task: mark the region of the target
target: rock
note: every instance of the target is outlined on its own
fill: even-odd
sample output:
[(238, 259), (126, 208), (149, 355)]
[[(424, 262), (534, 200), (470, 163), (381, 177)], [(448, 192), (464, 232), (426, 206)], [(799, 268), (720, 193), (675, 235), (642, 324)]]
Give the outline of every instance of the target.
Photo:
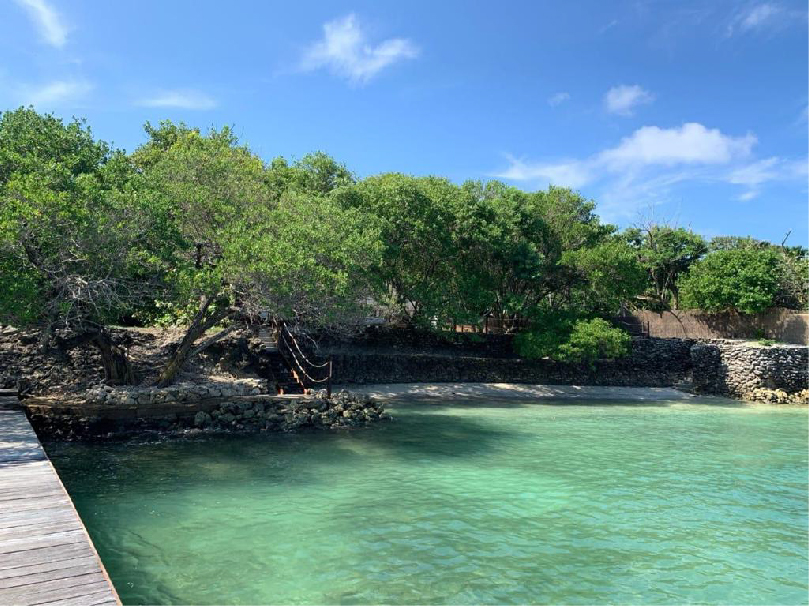
[(207, 426), (211, 424), (212, 420), (211, 415), (204, 411), (200, 411), (195, 414), (194, 420), (194, 426), (202, 428)]

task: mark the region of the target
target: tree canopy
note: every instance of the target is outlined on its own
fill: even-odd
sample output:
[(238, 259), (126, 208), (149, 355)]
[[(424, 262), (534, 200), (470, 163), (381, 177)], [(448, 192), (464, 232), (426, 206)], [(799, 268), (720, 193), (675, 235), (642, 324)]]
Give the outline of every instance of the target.
[(580, 360), (623, 352), (626, 342), (599, 321), (627, 306), (692, 307), (750, 313), (775, 305), (806, 308), (809, 271), (806, 248), (778, 246), (742, 237), (715, 238), (709, 245), (700, 235), (680, 227), (650, 224), (622, 231), (598, 219), (595, 202), (565, 187), (527, 192), (497, 181), (455, 183), (440, 177), (385, 173), (361, 179), (321, 151), (290, 161), (280, 156), (266, 163), (226, 127), (205, 132), (181, 123), (145, 124), (146, 141), (129, 155), (97, 139), (82, 120), (69, 122), (24, 108), (0, 114), (0, 321), (40, 328), (42, 348), (92, 341), (101, 350), (108, 382), (133, 381), (124, 352), (113, 346), (106, 327), (119, 322), (172, 323), (185, 327), (185, 336), (161, 373), (160, 383), (169, 383), (187, 360), (244, 321), (267, 316), (317, 326), (352, 327), (372, 308), (413, 325), (440, 329), (492, 319), (534, 331), (517, 345), (527, 354)]
[(792, 251), (766, 244), (762, 245), (743, 239), (741, 245), (723, 246), (710, 253), (692, 267), (691, 271), (681, 279), (679, 283), (684, 307), (698, 309), (710, 312), (733, 311), (749, 314), (757, 313), (779, 304), (799, 308), (806, 308), (809, 271), (806, 257), (797, 256)]
[(678, 279), (709, 250), (707, 244), (701, 236), (685, 228), (651, 223), (644, 226), (628, 229), (625, 233), (628, 240), (636, 250), (641, 263), (648, 273), (650, 286), (649, 293), (656, 307), (665, 309), (671, 307), (677, 308), (679, 304), (679, 292)]
[(137, 195), (138, 176), (124, 154), (95, 139), (82, 121), (65, 122), (24, 108), (0, 116), (0, 316), (19, 325), (40, 325), (42, 350), (47, 349), (55, 328), (66, 328), (78, 333), (80, 339), (93, 340), (102, 351), (107, 379), (112, 382), (131, 381), (131, 372), (120, 352), (113, 348), (103, 325), (134, 309), (155, 292), (154, 257), (155, 231), (159, 222), (147, 203)]
[[(289, 169), (276, 163), (268, 167), (236, 138), (229, 128), (205, 133), (164, 122), (159, 129), (146, 128), (151, 139), (132, 156), (144, 171), (144, 193), (161, 207), (169, 209), (176, 248), (167, 269), (175, 308), (188, 311), (189, 327), (186, 336), (161, 377), (162, 384), (170, 381), (195, 348), (194, 343), (213, 327), (241, 316), (255, 316), (260, 312), (274, 316), (303, 318), (308, 321), (327, 323), (354, 306), (365, 292), (361, 275), (377, 251), (375, 230), (362, 222), (359, 211), (343, 210), (328, 197), (333, 167), (318, 154), (305, 164), (292, 167), (291, 179), (274, 179), (279, 171)], [(224, 336), (229, 329), (226, 325), (220, 335)]]

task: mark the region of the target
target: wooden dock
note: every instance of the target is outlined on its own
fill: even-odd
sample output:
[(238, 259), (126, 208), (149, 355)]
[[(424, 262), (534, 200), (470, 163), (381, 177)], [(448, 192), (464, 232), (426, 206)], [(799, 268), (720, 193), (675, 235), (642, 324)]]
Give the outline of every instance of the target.
[(120, 604), (117, 594), (70, 499), (23, 411), (14, 393), (0, 390), (0, 605), (93, 606)]

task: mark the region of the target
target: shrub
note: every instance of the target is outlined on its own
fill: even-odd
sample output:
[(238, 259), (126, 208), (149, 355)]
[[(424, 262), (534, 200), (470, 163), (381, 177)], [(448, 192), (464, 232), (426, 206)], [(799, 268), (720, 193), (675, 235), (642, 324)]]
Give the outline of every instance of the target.
[(567, 343), (560, 345), (558, 349), (557, 359), (561, 361), (578, 362), (587, 362), (591, 363), (598, 359), (613, 359), (625, 356), (629, 351), (631, 337), (624, 331), (614, 327), (604, 319), (596, 318), (591, 320), (579, 320), (575, 325)]
[(560, 345), (566, 342), (572, 332), (576, 320), (575, 316), (562, 312), (543, 312), (532, 318), (532, 331), (517, 334), (514, 341), (515, 350), (521, 357), (533, 359), (548, 357), (554, 358)]
[(780, 287), (781, 261), (779, 254), (771, 249), (733, 249), (713, 252), (695, 265), (679, 282), (682, 303), (685, 308), (695, 308), (710, 312), (727, 311), (735, 311), (746, 314), (752, 314), (764, 311), (773, 305)]
[(604, 319), (598, 318), (589, 320), (581, 319), (576, 320), (568, 316), (556, 315), (556, 322), (549, 322), (547, 316), (532, 332), (519, 334), (515, 340), (515, 348), (520, 355), (527, 358), (538, 358), (547, 357), (558, 361), (580, 363), (585, 362), (590, 364), (599, 359), (614, 359), (627, 355), (632, 338), (624, 331), (614, 327)]

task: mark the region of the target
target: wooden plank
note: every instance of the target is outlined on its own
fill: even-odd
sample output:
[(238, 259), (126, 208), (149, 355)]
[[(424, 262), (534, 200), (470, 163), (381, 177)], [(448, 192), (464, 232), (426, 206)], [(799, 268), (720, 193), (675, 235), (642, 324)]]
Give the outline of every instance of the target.
[(45, 523), (11, 527), (11, 528), (0, 529), (0, 541), (18, 538), (35, 537), (45, 536), (60, 532), (69, 531), (81, 531), (82, 527), (79, 521), (74, 519), (66, 519), (68, 520), (49, 521)]
[(83, 557), (70, 557), (63, 559), (53, 560), (31, 565), (25, 565), (12, 568), (0, 569), (0, 583), (4, 580), (28, 576), (80, 566), (91, 566), (93, 563), (93, 556), (85, 556)]
[(38, 602), (35, 606), (97, 606), (117, 604), (120, 606), (120, 602), (110, 601), (108, 596), (105, 592), (101, 591), (71, 598), (65, 598), (50, 602)]
[(93, 573), (84, 576), (45, 582), (31, 586), (0, 590), (6, 604), (19, 604), (23, 603), (34, 604), (83, 596), (103, 591), (107, 582), (102, 573)]
[(16, 526), (60, 520), (70, 520), (75, 519), (71, 511), (65, 510), (61, 503), (57, 502), (52, 505), (49, 502), (47, 507), (26, 510), (16, 509), (12, 511), (4, 512), (0, 520), (0, 530), (16, 527)]
[(16, 391), (8, 390), (0, 390), (0, 409), (19, 409), (21, 406), (19, 399), (18, 399)]
[(18, 604), (26, 606), (52, 604), (86, 606), (105, 604), (120, 604), (117, 594), (67, 493), (22, 410), (12, 410), (0, 406), (0, 604)]
[(23, 526), (29, 526), (42, 524), (46, 525), (58, 522), (70, 523), (75, 521), (75, 516), (60, 507), (52, 508), (22, 511), (16, 511), (12, 513), (5, 514), (0, 522), (0, 537), (6, 531)]
[[(43, 503), (40, 503), (34, 500), (26, 500), (14, 502), (13, 509), (9, 506), (2, 507), (5, 509), (9, 509), (9, 511), (21, 512), (28, 511), (35, 511), (43, 508)], [(46, 501), (48, 509), (55, 506), (71, 509), (72, 504), (69, 498), (66, 494), (64, 497), (60, 498), (53, 497)], [(3, 515), (0, 515), (0, 520), (2, 520)]]
[(88, 573), (85, 569), (85, 571), (63, 579), (53, 579), (25, 585), (19, 585), (15, 587), (7, 588), (3, 588), (4, 594), (13, 601), (19, 599), (24, 596), (29, 597), (44, 594), (49, 594), (56, 590), (68, 589), (76, 587), (82, 589), (77, 593), (81, 594), (90, 593), (90, 591), (83, 589), (96, 583), (104, 581), (103, 575), (99, 572)]
[(84, 544), (78, 543), (69, 543), (62, 545), (58, 545), (23, 551), (12, 552), (7, 554), (3, 554), (0, 560), (0, 570), (6, 570), (14, 568), (36, 565), (52, 561), (57, 561), (65, 559), (73, 559), (85, 557), (88, 555)]
[(85, 543), (84, 530), (80, 528), (78, 529), (56, 532), (42, 536), (29, 536), (3, 539), (0, 543), (0, 554), (17, 552), (46, 547), (76, 543)]
[(29, 586), (40, 586), (46, 582), (53, 582), (83, 576), (88, 574), (88, 569), (91, 569), (93, 563), (80, 560), (72, 560), (72, 567), (58, 568), (36, 572), (31, 572), (25, 575), (19, 575), (15, 577), (0, 578), (0, 589), (14, 589)]
[(53, 498), (58, 499), (63, 496), (61, 490), (52, 486), (47, 487), (31, 488), (22, 487), (24, 489), (18, 489), (14, 488), (8, 489), (8, 492), (0, 493), (0, 507), (14, 507), (14, 503), (5, 503), (22, 499), (27, 500), (35, 499), (41, 502)]

